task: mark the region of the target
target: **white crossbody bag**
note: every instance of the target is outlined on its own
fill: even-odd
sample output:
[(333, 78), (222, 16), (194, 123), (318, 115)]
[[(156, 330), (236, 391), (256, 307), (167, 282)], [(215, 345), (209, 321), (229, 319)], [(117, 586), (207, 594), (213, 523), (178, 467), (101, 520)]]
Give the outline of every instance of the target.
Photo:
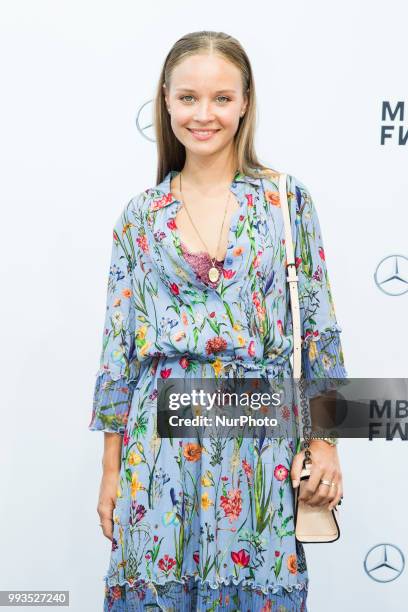
[(304, 389), (301, 365), (301, 333), (300, 312), (298, 292), (298, 277), (296, 271), (290, 216), (287, 195), (287, 176), (284, 172), (279, 174), (279, 194), (284, 223), (287, 267), (287, 280), (289, 284), (293, 329), (293, 378), (299, 380), (298, 385), (293, 385), (298, 396), (303, 422), (303, 447), (305, 451), (305, 457), (300, 477), (300, 484), (295, 490), (295, 507), (294, 518), (296, 539), (303, 543), (322, 543), (336, 541), (340, 536), (337, 505), (330, 511), (327, 505), (313, 507), (298, 498), (311, 473), (311, 469), (305, 465), (311, 465), (310, 437), (311, 427), (308, 404)]

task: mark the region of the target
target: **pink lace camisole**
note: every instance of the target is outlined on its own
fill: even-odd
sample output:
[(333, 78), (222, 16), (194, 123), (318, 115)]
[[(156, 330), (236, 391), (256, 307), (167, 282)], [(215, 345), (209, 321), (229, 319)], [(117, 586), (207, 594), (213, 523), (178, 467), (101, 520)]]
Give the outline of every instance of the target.
[(220, 272), (220, 276), (216, 282), (211, 281), (208, 276), (209, 269), (212, 267), (212, 261), (210, 255), (205, 251), (191, 252), (185, 244), (180, 240), (180, 245), (183, 251), (183, 254), (186, 260), (196, 273), (199, 279), (204, 283), (214, 288), (217, 286), (221, 279), (223, 266), (225, 259), (221, 261), (215, 260), (215, 266)]

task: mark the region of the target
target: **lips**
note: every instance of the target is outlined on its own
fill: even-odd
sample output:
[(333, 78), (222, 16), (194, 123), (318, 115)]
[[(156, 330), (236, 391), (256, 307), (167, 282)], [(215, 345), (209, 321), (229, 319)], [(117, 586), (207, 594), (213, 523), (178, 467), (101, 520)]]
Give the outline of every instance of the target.
[(189, 131), (201, 134), (205, 134), (214, 133), (220, 130), (218, 129), (205, 130), (203, 129), (197, 129), (187, 128)]

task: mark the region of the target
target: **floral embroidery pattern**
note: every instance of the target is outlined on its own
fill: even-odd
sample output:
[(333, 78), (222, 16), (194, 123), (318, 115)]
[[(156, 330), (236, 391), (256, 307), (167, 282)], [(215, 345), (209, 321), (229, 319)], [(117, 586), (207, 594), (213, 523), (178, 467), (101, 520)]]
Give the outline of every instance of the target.
[[(129, 200), (114, 227), (100, 365), (96, 376), (90, 430), (120, 433), (123, 437), (120, 477), (114, 514), (114, 530), (110, 562), (105, 579), (105, 610), (143, 610), (149, 606), (165, 610), (217, 610), (306, 611), (308, 576), (303, 547), (294, 537), (293, 504), (290, 469), (299, 440), (287, 437), (271, 438), (258, 433), (251, 438), (212, 436), (198, 440), (169, 439), (158, 436), (156, 418), (157, 380), (170, 378), (225, 377), (257, 378), (261, 372), (272, 378), (291, 377), (292, 323), (285, 269), (285, 237), (276, 172), (267, 179), (236, 174), (230, 187), (241, 206), (232, 220), (222, 277), (215, 288), (198, 280), (182, 251), (174, 220), (179, 204), (169, 191), (173, 170), (156, 186)], [(302, 363), (305, 376), (324, 389), (329, 378), (347, 378), (344, 362), (318, 217), (309, 191), (297, 178), (288, 175), (287, 189), (294, 241), (302, 325)], [(298, 415), (298, 406), (287, 403), (282, 408), (282, 417), (290, 424)]]

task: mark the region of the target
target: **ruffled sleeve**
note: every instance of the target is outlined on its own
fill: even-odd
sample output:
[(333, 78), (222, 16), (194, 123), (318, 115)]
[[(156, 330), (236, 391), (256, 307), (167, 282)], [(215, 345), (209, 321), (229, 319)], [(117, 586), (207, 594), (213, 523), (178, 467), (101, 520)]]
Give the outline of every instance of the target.
[(132, 238), (132, 225), (128, 219), (128, 205), (115, 224), (113, 231), (111, 257), (107, 283), (106, 304), (99, 369), (96, 373), (96, 380), (94, 389), (92, 414), (88, 429), (92, 431), (100, 431), (124, 434), (133, 393), (138, 379), (140, 364), (136, 359), (135, 342), (135, 313), (132, 274), (134, 263), (134, 244)]
[(302, 369), (304, 377), (307, 381), (313, 381), (308, 387), (310, 397), (345, 384), (347, 376), (340, 336), (342, 329), (336, 319), (333, 297), (329, 279), (322, 235), (316, 207), (308, 190), (298, 179), (290, 177), (290, 193), (292, 228), (295, 238), (295, 260), (298, 278), (298, 286), (300, 309), (302, 349)]

